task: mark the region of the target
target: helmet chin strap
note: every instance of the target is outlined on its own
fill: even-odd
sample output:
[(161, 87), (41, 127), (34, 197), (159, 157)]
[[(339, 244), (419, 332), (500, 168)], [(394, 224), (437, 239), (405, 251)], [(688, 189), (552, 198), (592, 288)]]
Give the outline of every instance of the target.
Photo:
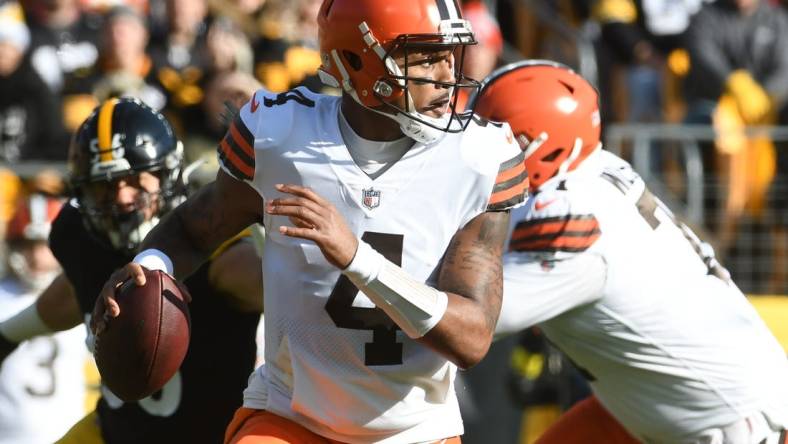
[[(387, 117), (397, 122), (403, 134), (417, 142), (427, 145), (438, 141), (444, 136), (446, 132), (425, 124), (414, 119), (415, 117), (438, 127), (448, 127), (451, 116), (444, 116), (440, 118), (433, 118), (417, 112), (409, 113), (398, 109), (396, 114), (387, 113), (364, 105), (352, 83), (349, 74), (336, 50), (332, 50), (331, 55), (342, 78), (341, 83), (335, 79), (333, 83), (326, 81), (333, 78), (326, 73), (321, 73), (321, 78), (326, 83), (338, 85), (364, 108)], [(382, 60), (387, 63), (388, 69), (400, 74), (401, 72), (394, 62), (380, 53)], [(414, 103), (407, 89), (409, 103)], [(403, 87), (405, 82), (400, 80), (398, 83)]]
[[(383, 113), (377, 110), (373, 110), (390, 118), (398, 123), (403, 133), (407, 136), (419, 143), (428, 145), (436, 142), (445, 136), (446, 132), (439, 129), (441, 127), (446, 128), (450, 125), (451, 114), (445, 114), (439, 118), (435, 118), (422, 114), (415, 110), (412, 113), (404, 110), (397, 109), (396, 114), (391, 114)], [(397, 64), (389, 56), (385, 60), (388, 70), (399, 77), (404, 75)], [(408, 89), (404, 80), (400, 79), (398, 82), (399, 86), (404, 89), (406, 96), (406, 102), (411, 104), (415, 103)], [(448, 95), (453, 97), (453, 92)]]
[[(568, 157), (560, 164), (558, 169), (554, 175), (545, 181), (545, 182), (542, 186), (548, 183), (554, 183), (554, 181), (561, 180), (565, 178), (568, 172), (568, 169), (573, 162), (578, 158), (581, 153), (583, 142), (580, 137), (576, 138), (572, 149)], [(532, 143), (539, 141), (539, 146), (547, 140), (547, 134), (543, 132)], [(526, 151), (526, 158), (534, 152), (538, 147), (529, 147)]]
[(430, 126), (418, 121), (411, 117), (413, 115), (436, 126), (448, 126), (450, 117), (435, 118), (427, 116), (417, 112), (410, 114), (402, 112), (398, 112), (394, 115), (381, 112), (377, 110), (372, 110), (390, 118), (399, 124), (400, 128), (405, 135), (419, 143), (427, 145), (434, 143), (438, 141), (445, 136), (446, 132)]
[[(417, 112), (409, 113), (399, 110), (394, 114), (388, 113), (372, 108), (366, 106), (359, 100), (357, 95), (353, 94), (352, 97), (364, 108), (393, 120), (398, 124), (404, 135), (412, 139), (418, 143), (428, 145), (438, 141), (445, 136), (446, 132), (423, 123), (414, 118), (417, 118), (429, 123), (438, 127), (448, 127), (451, 116), (446, 114), (440, 118), (431, 117)], [(412, 104), (413, 101), (408, 92), (408, 98)]]
[(558, 175), (563, 176), (568, 170), (571, 165), (580, 155), (583, 144), (582, 138), (576, 138), (574, 145), (570, 154), (561, 164), (558, 171)]

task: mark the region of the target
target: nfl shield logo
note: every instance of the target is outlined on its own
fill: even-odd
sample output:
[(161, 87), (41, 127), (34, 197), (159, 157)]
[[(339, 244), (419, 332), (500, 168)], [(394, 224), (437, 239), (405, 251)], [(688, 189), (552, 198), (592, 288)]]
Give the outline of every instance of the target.
[(381, 192), (372, 188), (368, 189), (362, 189), (362, 204), (367, 208), (371, 210), (379, 206)]

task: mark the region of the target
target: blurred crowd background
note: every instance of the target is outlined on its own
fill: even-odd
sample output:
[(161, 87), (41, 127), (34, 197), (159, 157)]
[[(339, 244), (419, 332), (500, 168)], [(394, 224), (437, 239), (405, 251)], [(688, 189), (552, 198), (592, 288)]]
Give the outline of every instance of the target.
[[(788, 294), (788, 0), (469, 0), (460, 2), (480, 42), (466, 55), (465, 75), (481, 80), (498, 66), (528, 58), (553, 59), (569, 65), (599, 88), (606, 147), (630, 160), (660, 197), (712, 245), (741, 288), (748, 294)], [(19, 201), (32, 194), (64, 199), (68, 193), (65, 177), (69, 137), (95, 106), (108, 97), (132, 94), (170, 118), (191, 162), (202, 162), (193, 175), (194, 184), (211, 179), (217, 167), (214, 148), (226, 129), (225, 107), (240, 106), (260, 86), (277, 93), (298, 86), (336, 95), (321, 84), (316, 74), (320, 61), (315, 18), (322, 0), (0, 0), (0, 240)], [(505, 442), (490, 439), (491, 417), (471, 403), (467, 404), (468, 442), (474, 442), (474, 420), (484, 422), (487, 436), (476, 442)], [(543, 395), (554, 404), (567, 403), (576, 396), (569, 375)], [(511, 353), (511, 345), (497, 355), (520, 365), (523, 373), (533, 372), (526, 355)], [(512, 392), (501, 386), (475, 395), (478, 406)], [(502, 368), (494, 353), (477, 374), (490, 378), (486, 365)], [(13, 249), (15, 239), (0, 249), (0, 259)], [(520, 414), (518, 409), (497, 413), (497, 419)], [(8, 261), (0, 260), (0, 277)]]

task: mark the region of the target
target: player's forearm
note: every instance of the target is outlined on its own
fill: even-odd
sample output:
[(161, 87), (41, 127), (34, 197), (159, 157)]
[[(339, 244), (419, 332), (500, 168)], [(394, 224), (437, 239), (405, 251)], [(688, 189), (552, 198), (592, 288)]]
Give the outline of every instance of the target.
[[(156, 249), (167, 255), (173, 264), (176, 277), (184, 278), (197, 269), (221, 243), (235, 235), (258, 220), (257, 216), (240, 203), (244, 200), (259, 199), (258, 195), (249, 195), (251, 188), (220, 173), (215, 182), (205, 186), (166, 216), (146, 238), (143, 242), (141, 250)], [(262, 209), (261, 200), (255, 200), (251, 203)]]
[(363, 241), (359, 242), (355, 256), (343, 273), (402, 329), (410, 337), (420, 341), (464, 369), (477, 364), (488, 350), (500, 308), (502, 288), (501, 253), (508, 223), (508, 215), (492, 214), (480, 216), (457, 234), (445, 256), (438, 288), (433, 288), (409, 275), (405, 270), (389, 261)]
[(500, 312), (503, 288), (502, 257), (509, 220), (509, 212), (489, 212), (478, 216), (456, 235), (445, 255), (439, 277), (438, 288), (449, 296), (449, 304), (443, 318), (423, 340), (448, 357), (462, 368), (468, 368), (476, 364), (485, 356), (492, 340), (496, 322)]
[(155, 249), (163, 252), (171, 261), (174, 267), (174, 274), (179, 278), (185, 278), (198, 268), (209, 256), (210, 252), (220, 244), (221, 240), (217, 242), (213, 237), (211, 228), (214, 224), (209, 211), (200, 211), (206, 205), (210, 205), (209, 191), (201, 190), (197, 195), (192, 197), (168, 214), (149, 234), (142, 243), (141, 250)]
[(39, 336), (69, 329), (78, 325), (82, 322), (80, 310), (73, 289), (64, 274), (61, 274), (49, 285), (35, 302), (20, 312), (0, 323), (0, 335), (7, 342), (16, 344)]
[(423, 337), (419, 341), (441, 354), (462, 369), (467, 369), (474, 366), (484, 358), (492, 341), (495, 324), (495, 319), (492, 315), (493, 310), (489, 310), (471, 299), (451, 293), (447, 293), (449, 300), (446, 312), (438, 324)]
[(53, 281), (43, 292), (36, 302), (37, 311), (45, 325), (52, 331), (62, 331), (70, 329), (82, 323), (82, 315), (74, 289), (65, 274), (60, 274)]
[(65, 276), (61, 273), (44, 291), (36, 302), (0, 323), (0, 365), (9, 354), (14, 351), (21, 342), (40, 336), (72, 328), (81, 322), (81, 315), (73, 289)]
[[(492, 339), (497, 309), (468, 297), (440, 291), (414, 278), (398, 266), (384, 259), (367, 245), (361, 242), (361, 248), (372, 252), (371, 256), (364, 252), (364, 260), (359, 264), (354, 261), (344, 272), (354, 284), (361, 291), (393, 320), (405, 334), (431, 348), (462, 368), (468, 368), (479, 362), (486, 353)], [(382, 260), (377, 272), (368, 273), (363, 270), (365, 266)]]

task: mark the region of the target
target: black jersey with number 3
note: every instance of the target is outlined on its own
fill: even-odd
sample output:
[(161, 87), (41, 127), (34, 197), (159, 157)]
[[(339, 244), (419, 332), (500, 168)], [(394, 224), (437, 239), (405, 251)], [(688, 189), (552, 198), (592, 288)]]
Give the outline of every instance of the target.
[[(192, 325), (190, 345), (185, 359), (178, 373), (162, 390), (139, 402), (123, 403), (104, 389), (97, 408), (103, 438), (107, 444), (171, 443), (176, 442), (201, 443), (222, 443), (224, 430), (242, 401), (242, 393), (255, 362), (255, 333), (260, 313), (244, 313), (232, 308), (223, 297), (211, 288), (208, 278), (209, 261), (184, 281), (193, 298), (190, 308)], [(113, 271), (129, 262), (132, 258), (112, 250), (94, 237), (85, 229), (78, 209), (70, 204), (65, 206), (53, 224), (50, 240), (51, 247), (75, 290), (82, 314), (90, 314), (102, 287)]]

